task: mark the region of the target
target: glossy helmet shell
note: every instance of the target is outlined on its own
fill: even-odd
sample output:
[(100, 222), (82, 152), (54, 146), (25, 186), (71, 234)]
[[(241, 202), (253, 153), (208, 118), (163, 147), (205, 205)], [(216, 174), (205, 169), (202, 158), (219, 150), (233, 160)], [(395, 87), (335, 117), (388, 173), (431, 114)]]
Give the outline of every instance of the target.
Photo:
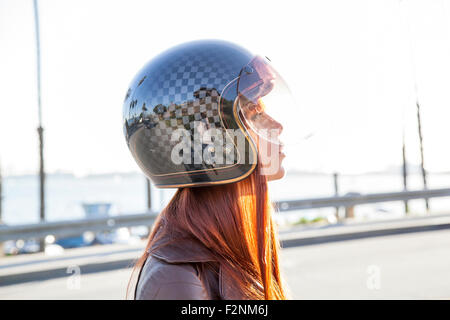
[[(159, 188), (199, 186), (230, 183), (238, 181), (248, 176), (255, 169), (257, 158), (256, 147), (237, 114), (235, 104), (237, 97), (237, 81), (243, 69), (255, 55), (235, 44), (217, 40), (204, 40), (181, 44), (160, 54), (146, 64), (133, 79), (126, 94), (123, 106), (123, 127), (127, 145), (137, 163), (147, 177)], [(230, 163), (217, 164), (206, 161), (176, 164), (171, 158), (172, 151), (178, 140), (172, 141), (172, 135), (178, 129), (184, 129), (192, 133), (199, 122), (204, 123), (207, 128), (232, 129), (240, 131), (244, 137), (244, 152), (240, 152), (236, 146), (232, 144), (233, 150), (225, 150), (235, 155), (235, 160)], [(202, 145), (203, 149), (209, 145)]]

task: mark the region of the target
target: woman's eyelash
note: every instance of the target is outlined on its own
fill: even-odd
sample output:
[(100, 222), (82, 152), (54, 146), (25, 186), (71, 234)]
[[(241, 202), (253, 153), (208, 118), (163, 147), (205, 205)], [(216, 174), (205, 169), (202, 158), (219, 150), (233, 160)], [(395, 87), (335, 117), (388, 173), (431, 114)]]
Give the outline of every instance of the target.
[(261, 113), (262, 111), (262, 109), (260, 105), (256, 104), (253, 104), (253, 103), (249, 105), (249, 110), (259, 112), (257, 113)]

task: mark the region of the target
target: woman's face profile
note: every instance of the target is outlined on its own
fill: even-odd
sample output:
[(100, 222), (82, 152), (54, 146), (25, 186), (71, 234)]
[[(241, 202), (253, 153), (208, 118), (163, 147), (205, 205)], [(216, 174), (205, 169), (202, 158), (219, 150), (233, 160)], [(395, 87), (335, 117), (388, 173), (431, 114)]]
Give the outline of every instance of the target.
[(258, 108), (248, 108), (245, 112), (245, 119), (256, 119), (255, 123), (257, 123), (267, 131), (265, 132), (270, 132), (270, 139), (264, 137), (260, 135), (250, 126), (248, 126), (248, 130), (251, 136), (257, 145), (259, 157), (261, 161), (262, 172), (266, 175), (268, 181), (278, 180), (284, 177), (285, 171), (282, 165), (282, 161), (286, 156), (283, 152), (283, 142), (278, 138), (284, 127), (264, 111)]

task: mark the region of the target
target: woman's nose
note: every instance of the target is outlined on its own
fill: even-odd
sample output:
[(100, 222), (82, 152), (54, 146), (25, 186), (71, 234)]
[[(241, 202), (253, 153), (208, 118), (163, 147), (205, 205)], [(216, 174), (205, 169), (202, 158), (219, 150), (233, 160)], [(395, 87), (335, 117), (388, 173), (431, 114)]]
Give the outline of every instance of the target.
[(283, 130), (283, 125), (279, 122), (275, 120), (274, 120), (276, 127), (279, 131), (280, 134)]
[(278, 134), (282, 134), (281, 133), (283, 130), (283, 125), (279, 122), (277, 121), (273, 118), (269, 116), (267, 120), (268, 120), (267, 127), (268, 129), (277, 130)]

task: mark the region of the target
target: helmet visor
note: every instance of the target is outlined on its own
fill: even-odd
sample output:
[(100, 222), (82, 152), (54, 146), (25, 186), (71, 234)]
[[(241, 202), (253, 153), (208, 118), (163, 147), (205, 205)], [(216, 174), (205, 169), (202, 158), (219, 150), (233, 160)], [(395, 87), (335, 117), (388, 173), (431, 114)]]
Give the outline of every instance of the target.
[(280, 75), (271, 65), (268, 59), (256, 56), (251, 62), (242, 69), (238, 81), (238, 101), (237, 105), (239, 118), (244, 124), (248, 130), (252, 131), (261, 138), (273, 143), (287, 145), (298, 144), (311, 135), (309, 127), (302, 117), (299, 106), (296, 103), (288, 87), (283, 79)]

